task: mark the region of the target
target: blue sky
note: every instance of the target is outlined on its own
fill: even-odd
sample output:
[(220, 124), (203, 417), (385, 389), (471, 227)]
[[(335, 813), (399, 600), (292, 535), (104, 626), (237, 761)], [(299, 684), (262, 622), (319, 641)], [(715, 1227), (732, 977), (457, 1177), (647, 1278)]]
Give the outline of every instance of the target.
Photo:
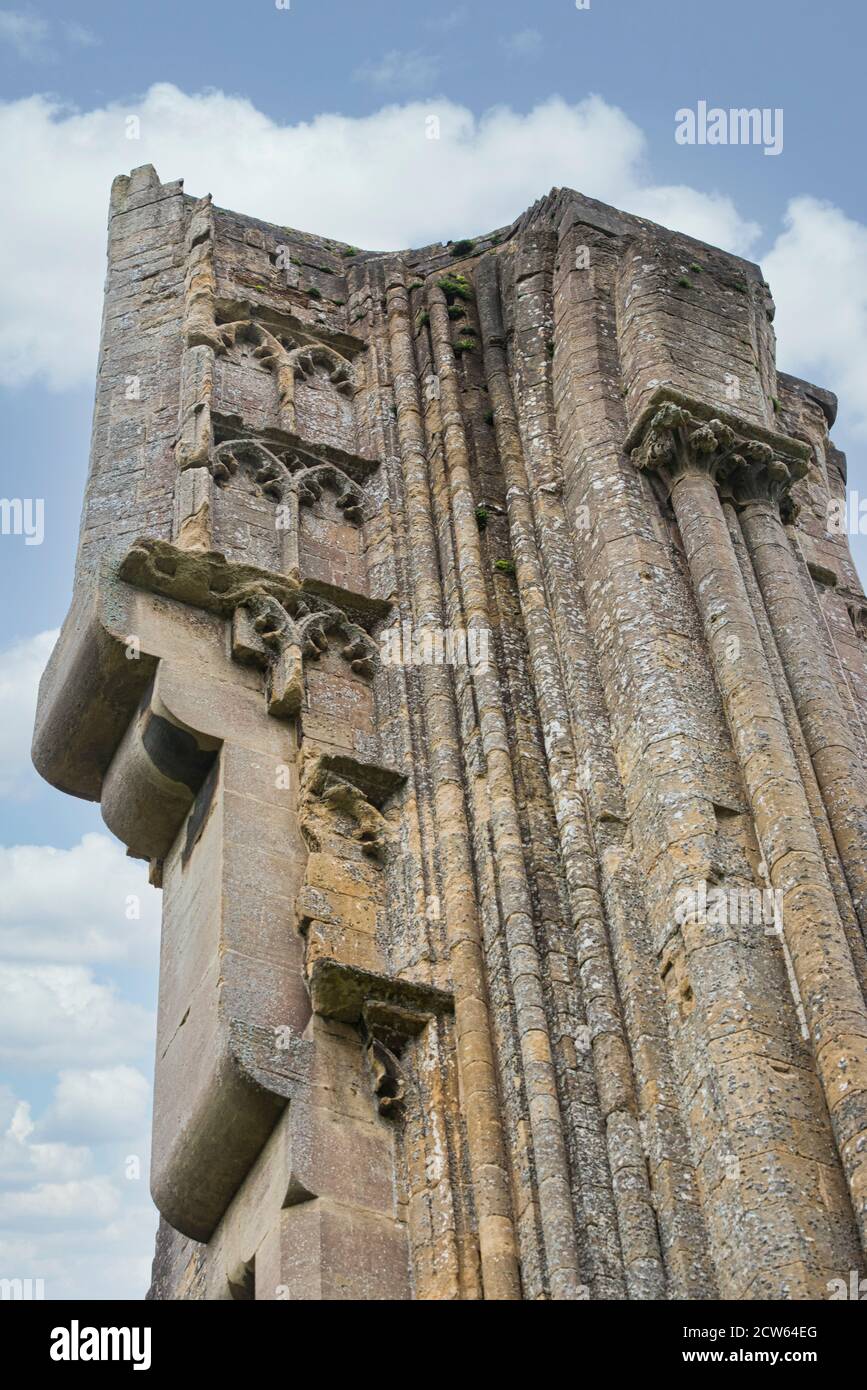
[[(762, 261), (776, 297), (780, 366), (837, 391), (842, 405), (835, 440), (849, 452), (850, 487), (867, 491), (867, 210), (862, 169), (864, 9), (856, 4), (734, 0), (713, 7), (680, 0), (593, 0), (581, 10), (571, 0), (431, 5), (254, 0), (43, 3), (0, 7), (0, 174), (8, 194), (0, 237), (4, 312), (0, 319), (0, 392), (5, 430), (2, 496), (45, 499), (44, 543), (27, 547), (20, 535), (0, 535), (0, 849), (6, 895), (0, 910), (0, 1276), (44, 1278), (48, 1297), (140, 1296), (146, 1288), (154, 1219), (145, 1187), (159, 897), (103, 829), (97, 809), (41, 785), (27, 758), (36, 680), (68, 604), (88, 448), (108, 194), (112, 175), (152, 161), (165, 181), (184, 176), (187, 190), (244, 212), (381, 249), (482, 232), (509, 220), (554, 184), (566, 184)], [(753, 146), (683, 146), (674, 141), (675, 111), (698, 104), (783, 109), (784, 150), (774, 158)], [(425, 139), (425, 119), (441, 120), (440, 141)], [(867, 550), (858, 536), (852, 546), (865, 573)]]

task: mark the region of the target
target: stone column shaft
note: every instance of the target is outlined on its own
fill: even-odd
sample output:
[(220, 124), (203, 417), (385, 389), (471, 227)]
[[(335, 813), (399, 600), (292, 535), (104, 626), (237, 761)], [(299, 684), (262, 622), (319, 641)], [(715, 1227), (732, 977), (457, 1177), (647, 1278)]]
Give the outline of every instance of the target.
[[(520, 1299), (521, 1293), (506, 1153), (496, 1079), (476, 893), (469, 848), (471, 841), (463, 797), (458, 738), (448, 669), (434, 663), (420, 666), (425, 699), (437, 834), (443, 877), (444, 908), (455, 1002), (457, 1051), (478, 1222), (484, 1293), (487, 1299)], [(415, 373), (407, 294), (401, 276), (388, 286), (389, 320), (399, 443), (406, 496), (407, 520), (417, 559), (413, 597), (416, 623), (422, 628), (442, 628), (442, 600), (422, 423)]]
[[(773, 888), (782, 891), (782, 929), (792, 962), (813, 1045), (816, 1061), (862, 1240), (867, 1250), (867, 1013), (844, 932), (828, 881), (821, 853), (750, 603), (729, 535), (715, 483), (708, 473), (687, 469), (674, 478), (671, 496), (734, 744)], [(737, 639), (736, 658), (732, 659), (731, 639)]]
[[(614, 1176), (619, 1231), (631, 1298), (665, 1298), (665, 1277), (640, 1132), (630, 1052), (625, 1033), (596, 872), (596, 856), (589, 835), (568, 722), (562, 717), (568, 708), (546, 587), (536, 540), (527, 474), (514, 409), (503, 342), (495, 261), (482, 265), (477, 279), (486, 371), (506, 489), (510, 534), (549, 771), (554, 807), (578, 947), (578, 957), (591, 1031), (596, 1081), (605, 1122), (611, 1169)], [(625, 1167), (629, 1167), (629, 1181), (622, 1180)]]
[(770, 501), (750, 500), (740, 509), (741, 524), (793, 696), (799, 719), (816, 774), (862, 931), (867, 935), (867, 776), (833, 677), (823, 660), (824, 644), (804, 591), (800, 570), (775, 504)]
[[(571, 1184), (542, 979), (533, 926), (533, 911), (524, 858), (508, 734), (495, 669), (473, 671), (487, 774), (507, 947), (515, 995), (516, 1013), (538, 1179), (538, 1201), (552, 1296), (556, 1299), (580, 1298), (581, 1275), (578, 1266)], [(459, 578), (468, 628), (491, 629), (475, 511), (445, 295), (437, 285), (428, 288), (432, 345), (441, 394), (444, 448)]]

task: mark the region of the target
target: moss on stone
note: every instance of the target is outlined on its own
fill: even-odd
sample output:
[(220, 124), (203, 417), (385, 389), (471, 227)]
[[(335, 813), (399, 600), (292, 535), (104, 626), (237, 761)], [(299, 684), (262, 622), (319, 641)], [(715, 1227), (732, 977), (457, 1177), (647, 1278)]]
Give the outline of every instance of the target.
[(456, 299), (467, 301), (473, 300), (473, 291), (470, 283), (465, 276), (457, 273), (450, 273), (438, 279), (437, 284), (444, 294), (448, 303), (452, 304)]

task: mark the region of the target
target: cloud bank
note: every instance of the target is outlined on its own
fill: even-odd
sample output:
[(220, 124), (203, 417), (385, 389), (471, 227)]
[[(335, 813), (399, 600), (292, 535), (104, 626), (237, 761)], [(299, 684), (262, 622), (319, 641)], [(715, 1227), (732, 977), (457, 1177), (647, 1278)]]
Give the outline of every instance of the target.
[[(655, 187), (645, 174), (646, 144), (641, 130), (619, 109), (594, 96), (572, 105), (555, 96), (522, 115), (500, 105), (477, 118), (469, 109), (442, 98), (391, 105), (363, 118), (324, 113), (311, 121), (281, 127), (248, 100), (216, 92), (189, 96), (171, 84), (157, 84), (138, 102), (79, 113), (39, 95), (0, 105), (0, 178), (15, 191), (15, 215), (0, 226), (0, 263), (16, 267), (9, 280), (0, 340), (0, 384), (17, 385), (39, 378), (58, 389), (92, 382), (103, 280), (106, 207), (112, 177), (151, 161), (165, 182), (182, 176), (191, 194), (212, 193), (217, 204), (257, 214), (262, 219), (341, 238), (371, 249), (388, 250), (481, 232), (507, 223), (554, 185), (567, 185), (744, 254), (753, 247), (760, 229), (739, 214), (730, 198), (681, 186)], [(127, 139), (130, 115), (138, 117), (140, 139)], [(432, 114), (439, 120), (439, 139), (427, 138)]]

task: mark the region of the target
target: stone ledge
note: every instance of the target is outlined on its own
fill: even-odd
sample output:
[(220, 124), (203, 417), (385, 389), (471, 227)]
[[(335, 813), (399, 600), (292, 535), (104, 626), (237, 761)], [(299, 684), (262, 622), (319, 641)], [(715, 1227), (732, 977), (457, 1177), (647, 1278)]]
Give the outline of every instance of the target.
[(454, 1013), (453, 995), (433, 986), (380, 975), (343, 964), (335, 960), (321, 957), (314, 962), (308, 981), (308, 987), (314, 1012), (347, 1023), (356, 1023), (363, 1019), (369, 1006), (393, 1006), (406, 1016), (420, 1021), (428, 1017)]

